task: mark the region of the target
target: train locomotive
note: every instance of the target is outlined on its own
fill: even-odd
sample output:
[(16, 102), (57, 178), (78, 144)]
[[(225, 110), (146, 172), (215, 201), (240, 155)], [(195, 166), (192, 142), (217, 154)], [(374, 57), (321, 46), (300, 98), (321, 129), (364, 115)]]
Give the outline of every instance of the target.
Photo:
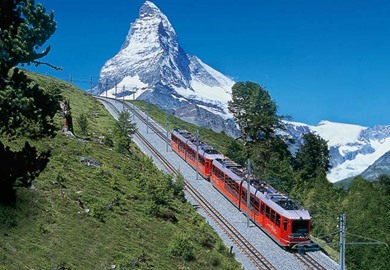
[[(248, 180), (250, 183), (249, 193), (250, 199), (250, 219), (277, 243), (283, 247), (293, 247), (298, 244), (310, 242), (309, 235), (310, 235), (311, 217), (308, 211), (299, 206), (290, 198), (286, 195), (279, 192), (266, 182), (259, 179), (255, 176), (251, 175), (249, 179), (245, 168), (226, 157), (215, 149), (203, 142), (198, 142), (196, 136), (185, 130), (181, 129), (173, 129), (171, 133), (171, 148), (189, 164), (194, 168), (198, 167), (198, 171), (203, 177), (211, 182), (213, 186), (241, 211), (247, 212)], [(195, 157), (198, 152), (198, 159)]]

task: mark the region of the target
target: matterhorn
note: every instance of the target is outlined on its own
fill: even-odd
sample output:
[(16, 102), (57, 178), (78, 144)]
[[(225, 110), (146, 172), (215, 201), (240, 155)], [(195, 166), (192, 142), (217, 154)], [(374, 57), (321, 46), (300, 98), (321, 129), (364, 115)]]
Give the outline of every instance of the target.
[(200, 126), (210, 128), (216, 131), (224, 131), (233, 136), (237, 131), (227, 108), (227, 103), (231, 98), (231, 88), (235, 82), (229, 78), (207, 65), (195, 56), (189, 55), (180, 47), (177, 35), (169, 20), (153, 2), (146, 1), (140, 9), (138, 19), (132, 24), (125, 40), (119, 52), (105, 63), (101, 70), (98, 84), (94, 90), (95, 94), (111, 97), (144, 100), (153, 104), (184, 120)]

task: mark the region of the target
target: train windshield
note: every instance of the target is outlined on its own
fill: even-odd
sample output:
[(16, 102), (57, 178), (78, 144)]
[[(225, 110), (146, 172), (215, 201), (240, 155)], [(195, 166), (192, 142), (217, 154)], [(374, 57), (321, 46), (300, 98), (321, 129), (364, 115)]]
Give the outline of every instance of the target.
[(292, 233), (296, 233), (303, 234), (308, 233), (309, 225), (309, 221), (307, 220), (294, 220), (293, 222)]

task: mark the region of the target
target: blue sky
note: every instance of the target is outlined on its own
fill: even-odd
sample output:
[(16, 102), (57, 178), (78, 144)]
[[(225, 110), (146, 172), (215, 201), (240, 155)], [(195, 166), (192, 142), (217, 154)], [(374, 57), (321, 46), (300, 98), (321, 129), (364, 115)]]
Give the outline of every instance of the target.
[[(382, 125), (390, 125), (390, 1), (384, 0), (349, 0), (345, 1), (321, 0), (274, 0), (270, 1), (256, 0), (155, 0), (154, 2), (169, 19), (178, 35), (179, 43), (186, 52), (197, 56), (203, 61), (214, 68), (237, 81), (252, 81), (258, 83), (267, 89), (279, 107), (279, 114), (292, 116), (294, 121), (315, 124), (323, 120), (367, 126)], [(84, 89), (89, 89), (91, 76), (96, 83), (101, 68), (107, 60), (118, 52), (128, 32), (130, 25), (138, 16), (139, 8), (145, 1), (133, 0), (72, 0), (62, 1), (36, 0), (44, 5), (47, 10), (54, 10), (56, 20), (58, 24), (57, 31), (48, 42), (52, 47), (52, 51), (44, 60), (64, 68), (59, 72), (46, 68), (30, 69), (62, 79), (69, 79), (70, 75), (78, 81), (77, 85)]]

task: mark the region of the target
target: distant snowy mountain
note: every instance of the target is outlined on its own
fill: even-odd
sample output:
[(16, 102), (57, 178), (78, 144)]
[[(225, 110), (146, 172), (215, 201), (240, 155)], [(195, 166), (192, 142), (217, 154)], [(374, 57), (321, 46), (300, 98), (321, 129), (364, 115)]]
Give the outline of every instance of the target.
[(350, 177), (359, 175), (367, 169), (372, 164), (386, 153), (390, 151), (390, 126), (375, 126), (371, 128), (356, 125), (335, 123), (327, 121), (322, 121), (316, 126), (312, 126), (301, 123), (291, 122), (287, 123), (287, 132), (298, 143), (293, 146), (295, 151), (302, 142), (302, 138), (303, 134), (310, 132), (317, 134), (327, 141), (330, 151), (332, 168), (327, 176), (330, 182), (336, 182)]
[(386, 175), (390, 176), (390, 151), (388, 152), (387, 152), (377, 160), (364, 171), (361, 175), (364, 179), (371, 181), (376, 181), (380, 175)]
[[(190, 119), (193, 123), (219, 131), (223, 130), (232, 135), (236, 132), (227, 108), (227, 103), (231, 98), (231, 88), (235, 82), (209, 66), (195, 56), (188, 55), (179, 45), (176, 33), (166, 15), (161, 12), (157, 6), (150, 1), (146, 1), (140, 9), (139, 18), (132, 24), (125, 40), (119, 52), (105, 63), (101, 70), (98, 84), (94, 90), (95, 94), (111, 97), (124, 97), (130, 99), (136, 99), (145, 100), (174, 113), (179, 110), (182, 117), (186, 117), (187, 113), (191, 115)], [(199, 115), (193, 115), (194, 105)]]

